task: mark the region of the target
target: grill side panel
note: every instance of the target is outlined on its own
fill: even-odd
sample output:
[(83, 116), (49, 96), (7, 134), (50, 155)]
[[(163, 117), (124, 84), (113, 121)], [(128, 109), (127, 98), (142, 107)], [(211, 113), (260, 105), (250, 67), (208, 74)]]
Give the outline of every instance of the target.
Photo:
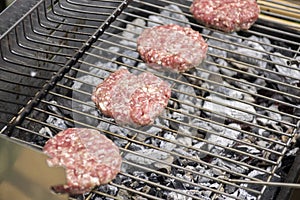
[(1, 112), (5, 113), (1, 115), (0, 124), (1, 130), (18, 112), (30, 99), (34, 98), (35, 94), (45, 86), (56, 73), (64, 67), (66, 63), (80, 51), (84, 50), (82, 46), (87, 46), (85, 43), (110, 16), (123, 1), (114, 1), (94, 2), (90, 5), (85, 1), (54, 1), (41, 1), (37, 4), (1, 37), (1, 58), (0, 60), (2, 72), (0, 78), (2, 84), (0, 96), (3, 101), (1, 101)]

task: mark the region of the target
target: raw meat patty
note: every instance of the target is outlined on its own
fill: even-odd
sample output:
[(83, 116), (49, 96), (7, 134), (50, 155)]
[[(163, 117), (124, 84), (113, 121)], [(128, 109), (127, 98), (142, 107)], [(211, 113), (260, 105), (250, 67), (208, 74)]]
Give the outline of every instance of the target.
[[(125, 125), (135, 126), (135, 127), (148, 125), (154, 122), (155, 118), (160, 115), (166, 106), (171, 95), (171, 90), (168, 83), (148, 72), (145, 72), (138, 75), (131, 74), (125, 69), (120, 69), (112, 74), (96, 87), (92, 95), (92, 99), (100, 111), (105, 115), (109, 117), (113, 117), (118, 124)], [(124, 75), (119, 77), (112, 82), (110, 77), (117, 77), (114, 73), (120, 74), (120, 70), (126, 70), (127, 72), (123, 71)], [(105, 98), (103, 98), (101, 92), (109, 95)], [(110, 107), (104, 106), (102, 106), (105, 102)]]
[(111, 100), (113, 97), (113, 92), (115, 91), (115, 87), (117, 86), (119, 81), (121, 80), (123, 76), (129, 75), (129, 71), (126, 69), (120, 69), (113, 73), (101, 83), (96, 87), (92, 96), (92, 99), (103, 114), (107, 116), (112, 117), (111, 109)]
[(205, 58), (208, 46), (202, 37), (200, 33), (188, 27), (182, 27), (178, 25), (170, 24), (145, 29), (137, 39), (137, 50), (143, 60), (151, 66), (156, 67), (162, 66), (177, 72), (184, 72), (192, 68), (200, 65)]
[(66, 169), (67, 185), (54, 186), (54, 190), (60, 193), (79, 194), (87, 192), (97, 185), (106, 184), (116, 177), (120, 170), (122, 159), (119, 153), (118, 147), (110, 140), (96, 130), (84, 128), (69, 128), (59, 133), (54, 137), (48, 140), (42, 150), (51, 157), (47, 161), (49, 166), (61, 166)]
[(208, 27), (216, 28), (225, 32), (230, 32), (242, 30), (248, 30), (252, 25), (258, 18), (260, 10), (256, 0), (194, 0), (190, 8), (190, 10), (194, 17), (199, 23), (203, 24)]

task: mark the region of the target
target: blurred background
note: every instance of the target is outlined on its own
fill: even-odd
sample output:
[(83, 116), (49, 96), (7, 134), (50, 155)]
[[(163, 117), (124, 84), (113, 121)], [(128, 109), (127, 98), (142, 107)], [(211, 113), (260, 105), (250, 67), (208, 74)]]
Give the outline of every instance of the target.
[(8, 5), (14, 1), (15, 0), (0, 0), (0, 12), (2, 12)]

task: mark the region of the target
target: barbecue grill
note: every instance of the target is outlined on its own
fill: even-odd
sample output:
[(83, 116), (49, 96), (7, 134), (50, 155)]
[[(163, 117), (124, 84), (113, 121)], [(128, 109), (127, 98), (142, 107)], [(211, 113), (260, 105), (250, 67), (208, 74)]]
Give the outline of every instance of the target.
[[(259, 19), (250, 30), (229, 34), (206, 28), (195, 21), (189, 11), (191, 0), (182, 0), (174, 2), (166, 0), (153, 1), (125, 0), (112, 1), (108, 0), (35, 0), (32, 7), (4, 32), (0, 37), (0, 83), (0, 133), (7, 136), (12, 140), (41, 150), (46, 141), (60, 131), (70, 127), (84, 127), (97, 129), (114, 141), (120, 148), (123, 159), (122, 170), (111, 183), (97, 187), (87, 194), (69, 197), (72, 199), (254, 199), (266, 199), (287, 198), (291, 193), (290, 189), (300, 185), (285, 182), (297, 182), (299, 176), (297, 139), (299, 134), (300, 66), (299, 5), (282, 1), (258, 1), (262, 11)], [(111, 73), (124, 66), (134, 73), (150, 71), (171, 84), (172, 96), (164, 113), (150, 126), (140, 128), (122, 127), (100, 113), (90, 99), (93, 88)], [(207, 58), (203, 64), (188, 72), (180, 74), (156, 71), (147, 66), (141, 59), (136, 51), (136, 39), (144, 28), (167, 23), (172, 23), (191, 27), (201, 33), (209, 45)]]

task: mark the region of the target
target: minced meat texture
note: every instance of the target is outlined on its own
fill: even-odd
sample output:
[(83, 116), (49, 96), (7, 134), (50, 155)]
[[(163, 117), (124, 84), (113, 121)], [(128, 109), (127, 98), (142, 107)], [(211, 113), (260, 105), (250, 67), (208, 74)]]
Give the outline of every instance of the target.
[(109, 139), (98, 131), (93, 129), (81, 128), (69, 128), (60, 132), (52, 138), (47, 141), (43, 149), (43, 151), (50, 157), (47, 161), (50, 167), (61, 166), (65, 168), (66, 172), (67, 183), (64, 185), (53, 186), (54, 191), (59, 193), (80, 194), (91, 191), (89, 190), (98, 185), (106, 184), (113, 180), (120, 171), (122, 160), (119, 152), (119, 148)]
[(257, 0), (194, 0), (190, 8), (190, 10), (196, 20), (200, 23), (205, 25), (205, 26), (214, 28), (226, 32), (230, 32), (242, 30), (248, 30), (258, 18), (259, 16), (260, 9), (256, 1)]
[(140, 35), (137, 40), (137, 50), (144, 61), (151, 66), (158, 69), (162, 68), (166, 68), (176, 72), (184, 72), (189, 70), (192, 68), (199, 66), (206, 57), (207, 50), (208, 46), (207, 44), (199, 32), (192, 29), (188, 27), (183, 27), (174, 24), (170, 24), (166, 25), (157, 26), (145, 29)]
[(126, 76), (131, 73), (126, 69), (119, 69), (108, 77), (101, 83), (96, 87), (92, 96), (92, 99), (103, 114), (109, 117), (113, 117), (112, 116), (111, 110), (112, 112), (111, 103), (111, 98), (112, 100), (114, 94), (115, 88), (119, 83), (119, 81), (123, 79), (123, 76)]
[[(137, 127), (152, 124), (156, 118), (161, 114), (166, 106), (171, 95), (171, 90), (169, 84), (158, 77), (149, 72), (145, 72), (138, 75), (132, 74), (127, 71), (127, 69), (120, 69), (113, 73), (97, 86), (92, 95), (92, 99), (95, 103), (98, 109), (106, 116), (114, 118), (117, 123), (121, 125), (127, 125)], [(123, 76), (116, 76), (115, 73), (120, 75), (120, 70), (122, 70)], [(103, 98), (103, 94), (110, 94), (104, 98)], [(113, 82), (111, 81), (112, 77), (115, 77)]]
[(164, 110), (170, 97), (170, 88), (168, 84), (157, 77), (150, 73), (143, 73), (138, 76), (138, 80), (142, 80), (139, 87), (137, 88), (131, 96), (130, 105), (130, 117), (134, 123), (139, 124), (148, 124), (152, 123), (157, 116)]

